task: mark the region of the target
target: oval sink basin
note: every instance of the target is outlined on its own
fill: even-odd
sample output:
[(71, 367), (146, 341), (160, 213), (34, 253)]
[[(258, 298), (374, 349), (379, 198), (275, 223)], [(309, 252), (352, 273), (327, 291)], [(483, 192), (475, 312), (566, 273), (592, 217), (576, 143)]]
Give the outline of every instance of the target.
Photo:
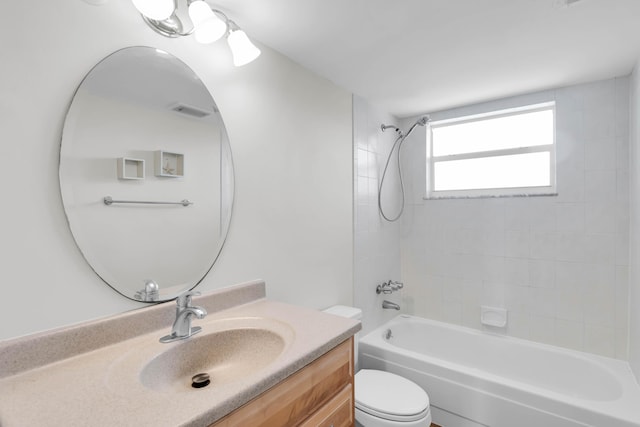
[[(126, 351), (110, 362), (105, 373), (105, 384), (111, 392), (127, 398), (133, 395), (143, 396), (151, 391), (163, 394), (171, 394), (177, 399), (191, 399), (193, 393), (206, 393), (212, 396), (223, 390), (242, 387), (243, 381), (255, 381), (264, 371), (279, 363), (296, 336), (291, 326), (275, 319), (264, 317), (239, 317), (217, 318), (213, 317), (197, 323), (203, 328), (200, 333), (186, 339), (163, 344), (158, 340), (164, 334), (156, 332), (142, 336), (129, 342)], [(210, 383), (202, 388), (192, 388), (192, 377), (205, 372), (210, 378)]]
[(219, 331), (197, 335), (177, 343), (148, 362), (140, 373), (140, 381), (145, 387), (158, 391), (176, 391), (195, 390), (191, 386), (193, 376), (202, 373), (208, 373), (211, 381), (207, 388), (215, 387), (228, 382), (239, 380), (269, 365), (280, 355), (285, 347), (285, 340), (278, 334), (270, 330), (257, 328), (238, 328)]

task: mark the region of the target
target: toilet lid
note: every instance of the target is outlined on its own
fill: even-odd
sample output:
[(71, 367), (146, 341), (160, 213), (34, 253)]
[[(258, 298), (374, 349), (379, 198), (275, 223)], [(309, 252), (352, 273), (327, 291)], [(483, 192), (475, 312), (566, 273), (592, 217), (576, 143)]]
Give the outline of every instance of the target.
[(416, 384), (407, 379), (385, 371), (361, 369), (355, 376), (355, 392), (356, 408), (375, 416), (391, 420), (402, 421), (414, 421), (423, 417), (429, 412), (429, 398), (426, 392)]

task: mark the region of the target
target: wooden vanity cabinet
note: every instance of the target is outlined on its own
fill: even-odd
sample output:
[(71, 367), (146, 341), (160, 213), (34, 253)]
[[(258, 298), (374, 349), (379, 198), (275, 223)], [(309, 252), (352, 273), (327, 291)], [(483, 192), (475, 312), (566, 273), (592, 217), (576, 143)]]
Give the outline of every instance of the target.
[(349, 427), (354, 426), (354, 380), (353, 357), (353, 338), (350, 338), (291, 376), (210, 426), (211, 427), (249, 427)]

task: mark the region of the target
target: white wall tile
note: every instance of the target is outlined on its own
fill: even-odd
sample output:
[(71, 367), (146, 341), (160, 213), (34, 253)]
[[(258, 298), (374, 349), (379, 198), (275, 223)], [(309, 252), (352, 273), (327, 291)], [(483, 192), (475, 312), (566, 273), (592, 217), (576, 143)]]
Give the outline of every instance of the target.
[(557, 260), (561, 261), (578, 262), (584, 262), (586, 258), (585, 242), (586, 238), (584, 234), (580, 233), (558, 233), (557, 246)]
[(593, 201), (585, 203), (585, 230), (590, 233), (616, 233), (616, 224), (617, 204), (600, 201)]
[(585, 201), (614, 201), (616, 197), (617, 193), (616, 189), (617, 177), (615, 170), (585, 170)]
[(528, 288), (529, 294), (529, 301), (528, 312), (533, 315), (546, 317), (555, 318), (557, 301), (556, 298), (556, 293), (553, 289), (543, 288)]
[(585, 173), (583, 168), (561, 168), (562, 164), (558, 164), (557, 177), (557, 202), (583, 202), (585, 199)]
[(357, 169), (357, 176), (362, 177), (368, 177), (368, 156), (369, 152), (361, 148), (356, 149)]
[(528, 258), (530, 253), (530, 233), (527, 231), (509, 230), (505, 232), (505, 256), (516, 258)]
[(585, 169), (589, 170), (610, 169), (617, 169), (616, 160), (616, 147), (615, 142), (610, 139), (590, 139), (585, 141)]
[(583, 294), (570, 289), (557, 289), (556, 296), (555, 317), (562, 320), (583, 323), (584, 321), (584, 311)]
[(622, 136), (616, 136), (616, 166), (618, 170), (629, 170), (630, 153), (629, 150), (629, 140), (628, 136), (620, 137)]
[(556, 267), (556, 281), (558, 289), (564, 289), (575, 295), (580, 295), (585, 286), (585, 281), (587, 273), (586, 268), (587, 264), (578, 262), (567, 262), (557, 261), (555, 265)]
[(617, 233), (615, 236), (615, 243), (616, 247), (615, 252), (615, 264), (618, 265), (627, 266), (629, 263), (629, 233)]
[(592, 82), (577, 86), (577, 89), (582, 92), (582, 102), (581, 109), (586, 110), (596, 110), (608, 107), (613, 108), (615, 101), (615, 79), (608, 79), (595, 82)]
[(529, 272), (530, 276), (529, 280), (530, 286), (538, 288), (555, 288), (555, 262), (546, 260), (529, 260)]
[(590, 352), (604, 356), (611, 357), (615, 357), (615, 329), (597, 325), (585, 324), (584, 329), (584, 350)]
[(506, 304), (505, 286), (500, 283), (484, 282), (482, 288), (481, 305), (485, 305), (497, 307), (502, 307)]
[(530, 231), (556, 231), (556, 214), (557, 204), (556, 198), (552, 197), (534, 197), (528, 199), (528, 203), (530, 226)]
[(629, 76), (622, 77), (615, 78), (615, 99), (614, 103), (615, 115), (615, 122), (616, 136), (623, 137), (628, 142), (630, 118), (630, 85), (631, 81)]
[(615, 315), (616, 295), (608, 290), (605, 292), (599, 292), (595, 291), (589, 292), (585, 292), (583, 296), (583, 302), (584, 318), (585, 324), (601, 326), (611, 328), (615, 327)]
[(508, 313), (508, 317), (507, 334), (516, 337), (524, 339), (531, 339), (530, 332), (530, 326), (531, 322), (530, 319), (530, 315), (524, 312), (512, 311), (510, 310)]
[(504, 263), (505, 268), (504, 279), (505, 284), (509, 286), (528, 286), (530, 277), (529, 272), (529, 263), (527, 259), (511, 258), (505, 258)]
[(585, 205), (582, 203), (558, 203), (556, 207), (556, 227), (557, 231), (566, 233), (579, 232), (584, 232), (585, 228)]
[(511, 312), (525, 313), (529, 313), (530, 300), (530, 296), (529, 292), (530, 288), (523, 286), (508, 286), (504, 288), (505, 296), (505, 307)]
[(477, 281), (480, 279), (485, 282), (494, 283), (501, 283), (507, 285), (506, 279), (505, 258), (501, 256), (486, 255), (482, 257), (483, 270), (480, 278), (471, 278), (466, 281)]
[(613, 265), (615, 261), (615, 236), (611, 234), (586, 234), (584, 237), (584, 245), (585, 261), (591, 263), (604, 263)]
[(584, 326), (582, 322), (569, 320), (557, 319), (555, 323), (555, 337), (554, 344), (576, 350), (583, 350), (584, 346)]
[(629, 270), (628, 266), (616, 266), (616, 294), (615, 317), (615, 326), (616, 330), (627, 330), (629, 321)]
[(365, 206), (369, 204), (369, 179), (366, 177), (358, 176), (357, 183), (357, 190), (356, 194), (357, 204), (361, 206)]
[(483, 230), (482, 237), (482, 248), (483, 248), (480, 252), (488, 255), (497, 256), (505, 256), (505, 233), (504, 229), (489, 229), (487, 230)]
[(505, 201), (505, 230), (514, 231), (522, 231), (529, 230), (530, 215), (529, 210), (529, 200), (525, 198), (512, 198)]
[(483, 200), (481, 207), (480, 226), (486, 230), (503, 230), (505, 227), (505, 201), (502, 199), (489, 199)]
[(555, 260), (557, 253), (557, 240), (558, 234), (554, 232), (532, 232), (530, 236), (530, 258), (532, 259)]
[(530, 318), (530, 326), (529, 324), (530, 332), (529, 339), (548, 344), (554, 344), (556, 340), (555, 329), (555, 320), (551, 317), (532, 315)]
[(598, 106), (591, 108), (585, 108), (583, 111), (583, 137), (587, 140), (610, 139), (615, 137), (616, 122), (615, 121), (615, 110), (611, 100), (611, 103), (607, 105)]
[(455, 324), (462, 324), (462, 304), (459, 302), (442, 302), (442, 319), (443, 321)]

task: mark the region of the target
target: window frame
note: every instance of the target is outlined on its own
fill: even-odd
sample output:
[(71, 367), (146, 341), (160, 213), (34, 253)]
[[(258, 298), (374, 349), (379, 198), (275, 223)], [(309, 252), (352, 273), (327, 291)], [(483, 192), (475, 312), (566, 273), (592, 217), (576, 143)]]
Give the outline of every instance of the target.
[[(431, 121), (427, 124), (426, 139), (426, 190), (425, 199), (455, 198), (474, 198), (530, 196), (557, 196), (556, 183), (556, 110), (555, 101), (550, 101), (513, 108), (503, 109), (481, 113)], [(460, 124), (542, 111), (552, 110), (552, 122), (553, 135), (551, 144), (466, 153), (438, 156), (433, 156), (433, 128), (455, 124)], [(474, 159), (531, 153), (550, 152), (550, 166), (549, 171), (550, 185), (546, 186), (518, 187), (507, 187), (476, 189), (450, 190), (434, 191), (435, 175), (434, 163), (459, 160)]]

